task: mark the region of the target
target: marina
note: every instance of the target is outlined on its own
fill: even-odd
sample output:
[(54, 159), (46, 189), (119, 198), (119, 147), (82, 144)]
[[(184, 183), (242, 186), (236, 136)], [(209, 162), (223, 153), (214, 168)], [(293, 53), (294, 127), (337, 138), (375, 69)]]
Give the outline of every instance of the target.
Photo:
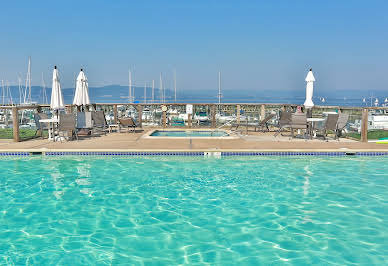
[(56, 265), (61, 266), (114, 265), (159, 266), (188, 265), (222, 266), (227, 265), (387, 265), (388, 259), (388, 37), (387, 2), (381, 1), (167, 1), (85, 1), (3, 1), (1, 8), (0, 97), (0, 265)]

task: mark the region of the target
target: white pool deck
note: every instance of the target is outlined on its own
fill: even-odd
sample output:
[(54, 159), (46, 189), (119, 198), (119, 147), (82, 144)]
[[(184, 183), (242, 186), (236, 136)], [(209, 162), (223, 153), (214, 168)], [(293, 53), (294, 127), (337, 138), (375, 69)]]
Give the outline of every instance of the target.
[(263, 133), (261, 132), (248, 132), (248, 134), (244, 131), (235, 134), (233, 138), (165, 138), (157, 138), (147, 137), (154, 128), (148, 128), (143, 130), (138, 130), (134, 133), (125, 131), (121, 132), (108, 133), (107, 135), (95, 136), (91, 137), (87, 136), (82, 136), (79, 140), (58, 142), (53, 142), (46, 139), (35, 139), (16, 143), (11, 140), (0, 140), (0, 151), (25, 151), (29, 152), (60, 151), (273, 151), (369, 151), (383, 151), (388, 152), (388, 144), (378, 144), (370, 142), (365, 143), (353, 140), (342, 138), (338, 141), (331, 138), (327, 141), (320, 139), (307, 140), (303, 139), (292, 139), (288, 136), (282, 136), (274, 137), (274, 132)]

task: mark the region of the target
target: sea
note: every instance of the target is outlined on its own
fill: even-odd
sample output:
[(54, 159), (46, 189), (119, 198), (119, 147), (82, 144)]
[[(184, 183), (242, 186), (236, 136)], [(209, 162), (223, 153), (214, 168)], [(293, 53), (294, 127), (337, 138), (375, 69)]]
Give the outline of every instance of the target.
[[(379, 107), (388, 102), (388, 91), (378, 91), (376, 92), (370, 91), (334, 90), (323, 93), (321, 89), (314, 93), (313, 101), (315, 105), (326, 106), (343, 106), (352, 107), (375, 106), (377, 98)], [(249, 90), (240, 89), (231, 91), (224, 91), (221, 99), (221, 103), (261, 103), (290, 104), (303, 105), (305, 98), (304, 89), (298, 90), (270, 91), (272, 90)], [(128, 86), (112, 85), (100, 87), (90, 87), (89, 92), (90, 98), (92, 103), (129, 103), (128, 90)], [(173, 91), (167, 89), (165, 92), (165, 103), (218, 103), (217, 91), (209, 90), (188, 91), (182, 90), (178, 90), (176, 100)], [(135, 103), (161, 103), (160, 91), (157, 87), (154, 91), (154, 97), (152, 102), (152, 88), (146, 88), (146, 97), (144, 97), (144, 87), (133, 87)], [(19, 90), (17, 86), (11, 86), (9, 90), (0, 94), (0, 102), (6, 104), (23, 102), (23, 95), (19, 95)], [(33, 86), (31, 90), (31, 101), (40, 104), (45, 104), (50, 102), (51, 88), (45, 89), (47, 97), (43, 97), (43, 88), (39, 86)], [(75, 88), (65, 88), (62, 90), (66, 104), (71, 104), (74, 96)]]

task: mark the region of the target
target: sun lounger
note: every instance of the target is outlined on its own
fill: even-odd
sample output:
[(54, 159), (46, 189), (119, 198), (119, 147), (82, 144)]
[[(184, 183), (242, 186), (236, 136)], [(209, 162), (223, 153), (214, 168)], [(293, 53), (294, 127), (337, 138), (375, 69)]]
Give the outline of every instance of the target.
[(249, 123), (248, 121), (240, 123), (233, 123), (230, 128), (232, 131), (234, 126), (235, 129), (234, 130), (236, 130), (241, 126), (245, 126), (247, 131), (248, 129), (248, 127), (253, 127), (255, 131), (256, 132), (258, 128), (262, 130), (262, 132), (265, 132), (265, 128), (268, 132), (269, 131), (269, 127), (268, 122), (276, 115), (274, 114), (270, 114), (261, 121), (258, 123)]
[(119, 121), (119, 125), (121, 127), (119, 128), (124, 127), (128, 128), (128, 132), (131, 127), (133, 130), (134, 133), (137, 126), (138, 127), (140, 126), (134, 121), (135, 120), (131, 117), (127, 118), (120, 118), (118, 119)]
[(276, 114), (271, 114), (267, 116), (255, 126), (255, 132), (257, 128), (261, 128), (264, 133), (265, 129), (269, 132), (269, 127), (268, 123), (275, 115)]
[(290, 128), (291, 121), (291, 117), (292, 113), (290, 112), (282, 112), (280, 115), (279, 121), (278, 122), (278, 126), (279, 130), (275, 133), (274, 137), (275, 137), (279, 134), (286, 128)]

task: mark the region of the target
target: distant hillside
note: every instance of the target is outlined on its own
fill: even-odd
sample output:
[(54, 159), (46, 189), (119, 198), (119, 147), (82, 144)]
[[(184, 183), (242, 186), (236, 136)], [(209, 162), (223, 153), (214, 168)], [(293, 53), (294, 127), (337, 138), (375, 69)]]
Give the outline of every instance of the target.
[[(90, 97), (92, 102), (103, 103), (127, 103), (128, 99), (129, 91), (128, 86), (112, 85), (101, 87), (90, 87), (89, 90)], [(43, 94), (43, 90), (41, 86), (32, 86), (31, 91), (31, 97), (33, 102), (44, 103)], [(75, 88), (63, 88), (62, 91), (66, 104), (72, 103), (74, 95)], [(136, 102), (144, 102), (144, 87), (133, 87)], [(10, 89), (13, 102), (19, 103), (20, 99), (19, 95), (19, 90), (17, 86), (11, 86)], [(147, 100), (151, 99), (152, 89), (153, 88), (147, 87)], [(154, 89), (155, 99), (159, 99), (160, 93), (158, 88)], [(5, 103), (9, 103), (11, 97), (5, 93), (4, 99)], [(48, 100), (50, 102), (51, 88), (46, 88), (46, 92), (48, 96)], [(170, 91), (166, 90), (166, 99), (170, 99), (172, 94)], [(2, 102), (2, 94), (0, 94), (0, 102)]]
[[(303, 104), (305, 96), (304, 88), (301, 89), (297, 91), (287, 90), (280, 91), (266, 90), (259, 90), (253, 91), (241, 89), (231, 90), (222, 92), (222, 103), (282, 103)], [(365, 97), (370, 102), (369, 96), (376, 98), (377, 96), (382, 104), (388, 93), (381, 91), (374, 92), (370, 91), (337, 90), (318, 95), (314, 93), (314, 102), (317, 104), (355, 106), (365, 105), (361, 99)], [(111, 85), (100, 87), (90, 87), (89, 92), (92, 103), (128, 103), (128, 86)], [(198, 91), (186, 91), (178, 90), (177, 95), (177, 102), (186, 103), (214, 103), (218, 102), (216, 90)], [(44, 103), (42, 96), (42, 87), (38, 86), (32, 86), (32, 102)], [(74, 94), (74, 88), (63, 88), (63, 93), (66, 105), (72, 103)], [(135, 96), (135, 102), (144, 103), (144, 87), (133, 87)], [(20, 99), (19, 94), (19, 90), (17, 86), (10, 86), (13, 103), (19, 103)], [(166, 89), (166, 102), (174, 102), (173, 91)], [(160, 96), (159, 89), (155, 87), (155, 102), (160, 102)], [(147, 86), (147, 102), (151, 101), (151, 88)], [(4, 103), (10, 103), (11, 96), (4, 93)], [(48, 102), (50, 102), (51, 88), (47, 88)], [(1, 90), (0, 97), (0, 104), (3, 100), (3, 95)], [(321, 97), (325, 98), (325, 104), (320, 101)]]

